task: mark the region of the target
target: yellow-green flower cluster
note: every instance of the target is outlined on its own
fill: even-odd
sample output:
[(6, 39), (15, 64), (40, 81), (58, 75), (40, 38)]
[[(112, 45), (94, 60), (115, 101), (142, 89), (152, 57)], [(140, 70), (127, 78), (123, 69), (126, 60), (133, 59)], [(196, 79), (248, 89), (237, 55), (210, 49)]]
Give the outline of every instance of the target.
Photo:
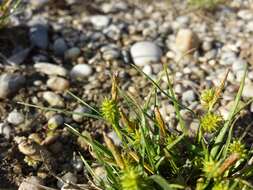
[(143, 178), (142, 173), (139, 168), (131, 166), (127, 168), (123, 171), (122, 177), (121, 175), (121, 182), (122, 190), (142, 190), (147, 186), (144, 179)]
[(218, 163), (213, 160), (214, 159), (210, 159), (208, 160), (204, 160), (203, 163), (203, 169), (202, 169), (206, 176), (214, 178), (218, 177), (219, 173), (218, 175)]
[(208, 112), (210, 113), (208, 113), (201, 117), (200, 122), (201, 129), (205, 132), (206, 132), (210, 133), (215, 131), (222, 125), (223, 121), (223, 120), (222, 116), (214, 113)]
[(114, 123), (118, 122), (119, 118), (119, 111), (117, 105), (115, 101), (111, 99), (105, 98), (102, 103), (101, 110), (103, 118), (107, 121), (112, 124), (116, 124)]
[(245, 158), (247, 155), (247, 151), (245, 147), (245, 143), (244, 145), (240, 140), (234, 140), (229, 146), (229, 152), (232, 153), (238, 153), (240, 156), (240, 158)]
[(206, 108), (208, 109), (213, 103), (215, 96), (215, 91), (212, 87), (212, 89), (208, 89), (204, 90), (201, 94), (200, 100), (202, 105)]
[(218, 182), (220, 183), (216, 183), (213, 187), (212, 190), (229, 190), (229, 184), (226, 182)]

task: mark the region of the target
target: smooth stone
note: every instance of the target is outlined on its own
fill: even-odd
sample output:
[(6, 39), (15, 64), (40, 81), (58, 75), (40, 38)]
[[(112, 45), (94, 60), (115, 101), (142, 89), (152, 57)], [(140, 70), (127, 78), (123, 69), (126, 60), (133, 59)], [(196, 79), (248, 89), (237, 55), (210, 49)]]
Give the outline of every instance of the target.
[(61, 115), (57, 114), (58, 115), (55, 115), (48, 120), (48, 125), (53, 127), (56, 128), (60, 126), (64, 123), (64, 119)]
[(26, 81), (24, 76), (19, 75), (15, 74), (4, 74), (0, 75), (0, 99), (4, 99), (11, 95), (14, 95), (17, 91), (23, 87)]
[(149, 65), (145, 65), (142, 70), (143, 72), (149, 76), (153, 75), (152, 74), (152, 67)]
[(161, 58), (162, 54), (162, 50), (154, 43), (149, 41), (141, 41), (143, 42), (138, 42), (133, 45), (130, 50), (131, 55), (135, 64), (138, 66), (144, 66), (150, 63), (155, 62), (159, 62)]
[(106, 135), (109, 135), (107, 136), (111, 138), (113, 142), (116, 146), (120, 146), (122, 142), (116, 133), (117, 132), (112, 131), (110, 132)]
[(67, 45), (64, 39), (63, 38), (59, 38), (55, 40), (53, 45), (53, 49), (56, 55), (59, 56), (64, 56), (65, 51), (68, 49)]
[[(86, 107), (82, 106), (78, 106), (73, 112), (80, 113), (90, 113), (90, 109)], [(73, 114), (72, 117), (75, 122), (79, 123), (83, 122), (84, 116), (82, 115), (77, 114)]]
[(176, 39), (176, 47), (180, 52), (185, 53), (192, 50), (197, 49), (199, 45), (199, 41), (198, 37), (192, 30), (188, 29), (180, 29), (177, 34)]
[(2, 135), (7, 139), (9, 139), (11, 135), (12, 131), (11, 127), (6, 123), (0, 123), (0, 134)]
[(43, 95), (43, 99), (48, 102), (49, 105), (52, 106), (60, 107), (64, 107), (64, 102), (62, 98), (57, 94), (53, 93), (55, 92), (48, 91), (46, 92), (44, 92)]
[(66, 51), (65, 50), (64, 58), (68, 60), (73, 60), (77, 59), (81, 52), (81, 50), (77, 47), (73, 47), (71, 48)]
[(70, 75), (71, 79), (76, 80), (80, 80), (85, 79), (85, 78), (90, 76), (93, 72), (93, 70), (91, 66), (87, 64), (77, 64), (79, 65), (75, 65), (72, 69), (70, 73)]
[(48, 79), (47, 82), (47, 86), (51, 89), (55, 91), (63, 91), (69, 88), (70, 84), (69, 81), (63, 78), (59, 77), (52, 77)]
[(48, 27), (47, 25), (37, 24), (33, 26), (30, 29), (30, 38), (32, 45), (38, 48), (43, 49), (47, 49), (49, 41), (48, 38)]
[(49, 63), (39, 62), (35, 64), (34, 63), (34, 68), (39, 72), (49, 75), (54, 75), (65, 76), (63, 77), (67, 76), (67, 71), (64, 67), (57, 65)]
[(120, 57), (120, 52), (116, 49), (110, 49), (106, 51), (103, 53), (103, 58), (108, 61), (113, 60), (114, 60)]
[[(77, 183), (77, 179), (76, 175), (70, 172), (67, 172), (66, 174), (62, 176), (62, 179), (68, 183), (71, 183), (76, 184)], [(61, 181), (59, 179), (57, 182), (57, 186), (60, 188), (65, 184)]]
[(182, 95), (182, 100), (185, 102), (191, 102), (195, 100), (196, 100), (196, 96), (193, 90), (189, 90), (185, 91)]
[(30, 4), (36, 7), (41, 7), (50, 1), (48, 0), (31, 0), (28, 2), (32, 3)]
[(242, 97), (247, 98), (252, 98), (253, 96), (253, 84), (251, 83), (246, 84), (248, 83), (246, 83), (243, 89), (242, 93)]
[(232, 65), (235, 61), (237, 58), (236, 53), (231, 51), (226, 51), (228, 52), (223, 52), (221, 55), (221, 60), (218, 62), (222, 65)]
[(94, 15), (96, 16), (92, 16), (90, 19), (90, 21), (93, 25), (95, 27), (99, 29), (103, 28), (109, 25), (110, 23), (110, 19), (111, 21), (110, 17), (102, 15)]
[[(44, 185), (44, 184), (41, 178), (34, 176), (30, 176), (32, 177), (27, 177), (20, 185), (18, 190), (41, 190), (43, 189), (38, 186), (38, 185)], [(35, 184), (39, 184), (37, 185)]]
[(7, 118), (7, 121), (12, 124), (14, 125), (18, 125), (24, 122), (25, 118), (24, 115), (16, 110), (12, 110), (14, 111), (10, 112)]
[(239, 58), (237, 59), (233, 62), (232, 69), (235, 73), (239, 71), (243, 71), (247, 65), (247, 62), (246, 61)]
[(30, 52), (31, 50), (31, 48), (27, 48), (23, 49), (14, 54), (10, 57), (7, 59), (7, 62), (10, 64), (14, 65), (18, 65), (22, 63), (26, 58)]
[(252, 20), (253, 18), (253, 12), (249, 10), (245, 9), (246, 10), (241, 10), (237, 13), (238, 17), (244, 20)]

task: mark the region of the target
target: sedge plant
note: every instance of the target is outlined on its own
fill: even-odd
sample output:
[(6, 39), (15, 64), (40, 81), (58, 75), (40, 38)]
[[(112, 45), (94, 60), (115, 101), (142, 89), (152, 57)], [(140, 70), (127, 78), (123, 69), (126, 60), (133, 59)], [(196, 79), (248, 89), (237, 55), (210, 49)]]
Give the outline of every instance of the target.
[[(85, 133), (81, 133), (76, 129), (70, 125), (66, 124), (70, 131), (81, 138), (90, 148), (90, 152), (93, 159), (86, 160), (80, 153), (80, 155), (88, 172), (91, 183), (99, 189), (112, 190), (168, 190), (185, 189), (208, 190), (253, 189), (252, 180), (253, 175), (252, 152), (250, 146), (244, 143), (243, 139), (233, 136), (234, 125), (239, 113), (242, 108), (238, 109), (238, 105), (241, 98), (242, 92), (244, 86), (246, 73), (246, 68), (231, 110), (227, 119), (225, 119), (218, 113), (219, 102), (222, 97), (222, 93), (226, 85), (227, 72), (224, 77), (219, 86), (203, 90), (200, 97), (200, 104), (204, 107), (201, 116), (181, 103), (180, 103), (173, 89), (173, 85), (169, 71), (165, 64), (163, 74), (167, 79), (167, 89), (162, 89), (160, 84), (161, 82), (160, 78), (156, 81), (148, 76), (137, 66), (133, 65), (134, 68), (150, 81), (153, 85), (147, 98), (140, 103), (132, 94), (124, 92), (119, 88), (117, 75), (112, 77), (112, 86), (111, 95), (103, 100), (99, 110), (95, 109), (73, 94), (69, 92), (76, 100), (90, 108), (92, 112), (84, 115), (91, 118), (104, 120), (112, 130), (114, 130), (120, 140), (120, 144), (115, 144), (113, 140), (105, 133), (103, 133), (104, 141), (102, 142), (95, 140), (89, 135)], [(168, 126), (159, 110), (159, 99), (158, 92), (162, 93), (175, 108), (176, 117), (180, 130), (169, 130)], [(189, 131), (189, 127), (181, 115), (181, 109), (187, 110), (194, 118), (198, 120), (199, 126), (196, 136), (192, 137)], [(99, 165), (103, 169), (104, 175), (97, 175), (94, 165)], [(70, 114), (71, 112), (59, 110), (54, 108), (33, 107)], [(244, 107), (248, 105), (247, 102)]]

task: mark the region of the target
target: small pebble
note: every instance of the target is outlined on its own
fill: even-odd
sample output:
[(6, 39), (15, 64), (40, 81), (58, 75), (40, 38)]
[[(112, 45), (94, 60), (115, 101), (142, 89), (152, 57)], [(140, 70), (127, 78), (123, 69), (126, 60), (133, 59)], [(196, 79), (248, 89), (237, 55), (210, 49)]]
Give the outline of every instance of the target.
[[(38, 185), (44, 185), (44, 184), (41, 178), (34, 176), (30, 176), (32, 177), (27, 177), (20, 185), (18, 190), (41, 190), (43, 189), (38, 186)], [(37, 185), (35, 184), (39, 184)]]
[(46, 91), (48, 92), (44, 92), (43, 95), (43, 99), (47, 101), (48, 102), (50, 106), (60, 107), (64, 107), (64, 102), (62, 98), (57, 94), (54, 93), (54, 92)]
[(39, 63), (34, 64), (34, 68), (39, 72), (47, 75), (54, 75), (65, 76), (63, 77), (67, 76), (67, 71), (64, 67), (57, 65), (49, 63), (41, 62), (37, 62)]
[(77, 59), (81, 52), (81, 51), (78, 47), (74, 47), (70, 49), (69, 49), (65, 52), (64, 57), (66, 60), (73, 60)]
[(55, 40), (53, 45), (53, 49), (56, 55), (59, 56), (64, 56), (65, 51), (68, 49), (67, 45), (64, 39), (63, 38), (59, 38)]
[(188, 29), (180, 29), (177, 34), (176, 39), (176, 46), (177, 48), (180, 52), (185, 53), (194, 49), (197, 49), (199, 45), (199, 41), (198, 37), (192, 30)]
[(47, 82), (47, 86), (51, 89), (55, 91), (63, 91), (68, 89), (70, 85), (68, 80), (65, 79), (60, 77), (53, 77), (49, 78)]
[(7, 139), (9, 139), (11, 135), (12, 131), (12, 130), (8, 124), (4, 123), (0, 123), (0, 135), (2, 135)]
[(12, 124), (14, 125), (18, 125), (24, 122), (24, 118), (25, 119), (23, 114), (19, 112), (16, 111), (16, 110), (12, 110), (14, 111), (10, 112), (7, 118), (7, 121)]
[(72, 69), (70, 73), (70, 76), (72, 80), (82, 80), (88, 77), (92, 74), (93, 70), (91, 66), (87, 64), (77, 64), (79, 65), (75, 65)]
[[(77, 183), (77, 179), (76, 175), (70, 172), (67, 172), (66, 174), (62, 176), (62, 179), (68, 183), (71, 183), (76, 184)], [(62, 181), (58, 180), (57, 183), (58, 188), (61, 188), (64, 184)]]

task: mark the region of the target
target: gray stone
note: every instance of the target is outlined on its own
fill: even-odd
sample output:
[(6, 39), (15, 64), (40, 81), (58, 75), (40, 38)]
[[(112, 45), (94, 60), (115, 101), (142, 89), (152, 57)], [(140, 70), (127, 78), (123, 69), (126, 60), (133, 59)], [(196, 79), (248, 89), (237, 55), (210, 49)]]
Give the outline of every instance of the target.
[(30, 0), (29, 2), (35, 7), (40, 7), (44, 5), (50, 1), (48, 0)]
[[(77, 179), (76, 175), (70, 172), (67, 172), (66, 174), (62, 176), (62, 179), (68, 183), (71, 183), (76, 184), (77, 183)], [(57, 186), (60, 188), (65, 184), (61, 181), (59, 179), (57, 182)]]
[(193, 90), (189, 90), (185, 91), (182, 95), (182, 100), (186, 102), (191, 102), (195, 100), (196, 100), (196, 96)]
[(4, 74), (0, 75), (0, 99), (2, 99), (6, 98), (11, 95), (14, 95), (18, 90), (22, 88), (26, 81), (24, 76), (13, 74)]
[(52, 77), (48, 79), (47, 82), (47, 86), (51, 89), (55, 91), (63, 91), (69, 88), (70, 85), (68, 80), (65, 79), (60, 77)]
[[(90, 109), (86, 107), (82, 106), (79, 106), (72, 112), (81, 113), (79, 114), (84, 113), (90, 113)], [(73, 117), (73, 120), (79, 123), (83, 122), (83, 120), (84, 116), (82, 115), (77, 114), (73, 114), (72, 119)]]
[(42, 188), (41, 188), (37, 185), (42, 185), (44, 184), (41, 178), (34, 176), (30, 176), (32, 177), (27, 177), (20, 185), (18, 190), (42, 190)]
[(239, 71), (243, 71), (247, 65), (247, 62), (246, 61), (239, 58), (234, 61), (232, 66), (232, 70), (236, 73)]
[(7, 139), (9, 139), (11, 135), (12, 131), (11, 127), (6, 123), (0, 123), (0, 134), (2, 135)]
[(56, 55), (59, 56), (64, 56), (65, 51), (68, 49), (67, 45), (64, 39), (63, 38), (59, 38), (55, 40), (53, 45), (53, 49)]
[(143, 66), (153, 62), (159, 62), (161, 58), (162, 54), (162, 52), (161, 50), (155, 43), (147, 41), (142, 41), (144, 42), (138, 42), (133, 45), (130, 50), (131, 55), (135, 64), (138, 66)]
[(12, 110), (14, 111), (10, 112), (7, 118), (7, 121), (12, 124), (14, 125), (18, 125), (24, 122), (25, 117), (24, 116), (24, 115), (16, 110)]
[(64, 58), (68, 60), (73, 60), (77, 59), (81, 52), (81, 50), (77, 47), (73, 47), (71, 48), (66, 51), (65, 52)]
[(41, 62), (37, 62), (39, 63), (34, 64), (34, 68), (39, 72), (49, 75), (56, 75), (63, 76), (67, 76), (67, 72), (68, 73), (66, 69), (61, 66), (49, 63)]
[(246, 84), (245, 85), (242, 93), (242, 97), (247, 98), (252, 98), (253, 96), (253, 84), (252, 83), (248, 83)]
[(112, 131), (107, 134), (109, 138), (110, 137), (112, 139), (113, 143), (117, 146), (121, 145), (122, 142), (119, 138), (115, 131)]
[(72, 69), (70, 73), (71, 79), (74, 80), (80, 80), (84, 79), (88, 77), (92, 74), (93, 70), (91, 66), (87, 64), (77, 64), (79, 65), (75, 65)]
[(44, 92), (43, 95), (43, 99), (48, 102), (49, 105), (52, 106), (60, 107), (64, 107), (64, 102), (60, 95), (53, 93), (55, 92), (48, 91), (46, 92)]
[(10, 57), (7, 59), (7, 62), (10, 64), (14, 65), (18, 65), (22, 63), (26, 58), (30, 52), (31, 50), (31, 48), (27, 48), (23, 49), (14, 54)]
[(33, 26), (30, 29), (30, 38), (32, 45), (38, 48), (45, 49), (47, 49), (48, 45), (48, 26), (43, 24), (37, 24)]

